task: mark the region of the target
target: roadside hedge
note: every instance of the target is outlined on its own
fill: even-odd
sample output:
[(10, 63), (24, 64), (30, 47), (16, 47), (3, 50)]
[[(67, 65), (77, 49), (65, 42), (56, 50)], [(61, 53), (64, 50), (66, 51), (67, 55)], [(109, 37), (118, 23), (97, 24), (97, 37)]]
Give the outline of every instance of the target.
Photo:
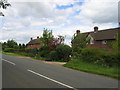
[(6, 48), (5, 47), (4, 52), (13, 52), (15, 50), (12, 48)]
[(118, 66), (119, 62), (120, 64), (119, 56), (117, 52), (107, 51), (101, 50), (103, 49), (95, 48), (85, 48), (83, 49), (82, 50), (80, 55), (79, 53), (79, 59), (86, 62), (97, 64), (104, 66), (112, 67), (113, 66)]
[(70, 55), (72, 50), (70, 46), (66, 45), (61, 45), (57, 46), (55, 50), (50, 52), (50, 54), (49, 54), (51, 58), (51, 59), (55, 60), (64, 61), (69, 61), (69, 55)]

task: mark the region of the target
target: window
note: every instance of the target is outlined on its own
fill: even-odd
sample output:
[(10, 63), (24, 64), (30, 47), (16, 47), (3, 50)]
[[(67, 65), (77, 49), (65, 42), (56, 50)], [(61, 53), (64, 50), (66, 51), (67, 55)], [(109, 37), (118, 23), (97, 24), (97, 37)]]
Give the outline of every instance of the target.
[(102, 41), (102, 44), (106, 44), (108, 42), (106, 41)]
[(94, 44), (94, 39), (92, 37), (90, 40), (90, 44)]

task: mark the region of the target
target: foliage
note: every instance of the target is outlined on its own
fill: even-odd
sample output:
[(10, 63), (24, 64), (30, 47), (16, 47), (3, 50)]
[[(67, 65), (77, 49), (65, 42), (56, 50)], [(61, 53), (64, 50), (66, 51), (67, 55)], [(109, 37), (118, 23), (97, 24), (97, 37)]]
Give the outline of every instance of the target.
[(48, 48), (50, 51), (55, 49), (59, 44), (60, 46), (59, 41), (60, 40), (53, 38), (54, 39), (50, 40), (50, 42), (48, 46), (50, 48)]
[(41, 38), (41, 39), (44, 44), (44, 46), (48, 46), (50, 43), (50, 42), (53, 38), (52, 31), (49, 30), (44, 28), (42, 37)]
[(75, 37), (74, 38), (72, 41), (72, 45), (73, 51), (78, 52), (78, 50), (82, 50), (81, 49), (86, 47), (87, 41), (86, 40), (86, 36), (83, 34), (79, 34)]
[(6, 48), (5, 47), (4, 52), (13, 52), (15, 50), (12, 48)]
[(51, 51), (49, 55), (51, 59), (56, 61), (59, 60), (58, 55), (56, 51)]
[(18, 52), (16, 53), (22, 52), (20, 53), (26, 52), (25, 49), (26, 45), (25, 47), (25, 44), (20, 44), (18, 45), (16, 41), (12, 40), (8, 40), (7, 42), (2, 43), (2, 50), (5, 52)]
[(13, 40), (8, 40), (7, 42), (7, 46), (10, 48), (14, 48), (15, 44), (16, 46), (17, 44), (18, 43)]
[(110, 52), (112, 51), (107, 51), (107, 52), (98, 48), (84, 48), (81, 53), (79, 57), (81, 57), (79, 59), (83, 61), (95, 64), (99, 64), (100, 65), (110, 67), (119, 65), (117, 64), (120, 63), (119, 57), (117, 52), (112, 52), (114, 51)]
[(43, 57), (48, 57), (48, 55), (50, 51), (48, 50), (48, 46), (42, 46), (39, 50), (40, 56)]
[[(6, 1), (8, 0), (0, 0), (0, 8), (5, 9), (7, 9), (8, 6), (11, 6), (11, 4)], [(0, 16), (4, 16), (5, 15), (1, 12), (0, 11)]]
[(6, 1), (8, 0), (0, 0), (0, 8), (6, 9), (9, 5), (10, 6), (12, 5)]
[(102, 59), (101, 58), (102, 51), (98, 48), (84, 48), (81, 53), (81, 54), (80, 58), (81, 56), (82, 60), (89, 62), (92, 62), (98, 60)]
[(9, 40), (6, 42), (2, 43), (2, 49), (5, 50), (5, 48), (13, 48), (17, 49), (18, 48), (17, 43), (13, 40)]
[(72, 58), (69, 62), (67, 62), (64, 66), (74, 69), (86, 72), (98, 74), (108, 76), (115, 78), (119, 78), (120, 80), (120, 77), (118, 73), (118, 71), (120, 68), (120, 67), (114, 66), (116, 67), (107, 67), (99, 65), (98, 65), (91, 63), (82, 61), (77, 58), (76, 60), (76, 58)]
[(65, 37), (61, 35), (58, 35), (58, 38), (59, 44), (64, 44), (64, 41)]
[(70, 46), (66, 45), (61, 45), (57, 46), (56, 50), (57, 56), (59, 60), (68, 61), (69, 59), (69, 55), (70, 55), (72, 50)]
[(117, 52), (118, 50), (118, 46), (119, 40), (118, 42), (119, 38), (118, 40), (118, 35), (117, 33), (116, 40), (117, 41), (109, 41), (108, 40), (107, 45), (113, 48), (113, 50)]

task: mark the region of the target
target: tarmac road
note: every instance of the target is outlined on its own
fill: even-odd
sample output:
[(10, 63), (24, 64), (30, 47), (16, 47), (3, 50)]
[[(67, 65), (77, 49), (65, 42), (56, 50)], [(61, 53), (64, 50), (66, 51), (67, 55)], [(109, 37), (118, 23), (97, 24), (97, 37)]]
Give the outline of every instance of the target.
[(2, 57), (2, 88), (70, 88), (74, 89), (79, 88), (118, 88), (118, 80), (102, 76), (98, 75), (92, 74), (87, 73), (63, 67), (63, 66), (48, 64), (41, 61), (26, 59), (28, 58), (22, 58), (15, 56), (7, 55), (3, 54)]

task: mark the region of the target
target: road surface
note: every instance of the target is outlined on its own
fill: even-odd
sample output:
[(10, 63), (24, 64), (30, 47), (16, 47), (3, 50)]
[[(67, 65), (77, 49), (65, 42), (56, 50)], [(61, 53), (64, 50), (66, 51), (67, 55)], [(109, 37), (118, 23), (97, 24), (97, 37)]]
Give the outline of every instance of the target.
[(87, 73), (63, 67), (63, 66), (48, 64), (41, 61), (36, 60), (32, 60), (25, 58), (21, 58), (16, 56), (6, 55), (3, 54), (2, 57), (2, 88), (69, 88), (73, 89), (82, 88), (118, 88), (118, 80), (117, 80), (110, 78), (98, 75), (92, 74)]

